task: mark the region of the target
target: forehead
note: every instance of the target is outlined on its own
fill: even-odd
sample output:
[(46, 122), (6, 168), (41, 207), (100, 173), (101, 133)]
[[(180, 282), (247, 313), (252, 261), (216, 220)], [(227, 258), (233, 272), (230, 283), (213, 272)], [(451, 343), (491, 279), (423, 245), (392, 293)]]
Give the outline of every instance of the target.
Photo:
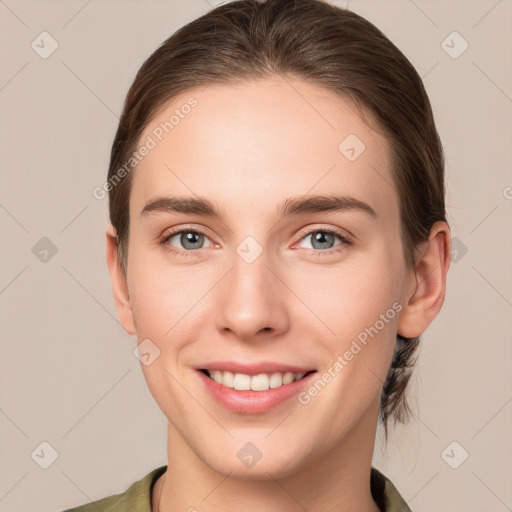
[(371, 126), (377, 126), (372, 115), (366, 111), (364, 120), (354, 104), (331, 91), (295, 78), (274, 77), (230, 84), (212, 84), (204, 88), (190, 89), (175, 97), (160, 108), (158, 113), (146, 128), (139, 142), (139, 149), (150, 141), (151, 149), (138, 165), (134, 174), (132, 192), (135, 205), (139, 212), (143, 202), (156, 196), (171, 195), (199, 195), (223, 202), (238, 197), (246, 205), (261, 206), (263, 197), (269, 202), (297, 194), (342, 192), (368, 201), (383, 214), (396, 213), (398, 201), (390, 168), (390, 152), (387, 140)]

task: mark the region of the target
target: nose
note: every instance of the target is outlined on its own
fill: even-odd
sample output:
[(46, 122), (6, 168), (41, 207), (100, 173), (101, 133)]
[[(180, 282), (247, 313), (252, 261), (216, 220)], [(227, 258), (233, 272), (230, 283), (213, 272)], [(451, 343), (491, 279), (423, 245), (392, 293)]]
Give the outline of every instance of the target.
[(285, 332), (289, 327), (289, 312), (287, 304), (290, 304), (290, 292), (279, 273), (276, 264), (270, 265), (270, 260), (264, 251), (253, 261), (242, 252), (234, 254), (232, 261), (232, 268), (217, 288), (215, 304), (216, 311), (215, 315), (217, 328), (224, 333), (228, 333), (242, 341), (249, 342), (264, 338), (273, 338)]

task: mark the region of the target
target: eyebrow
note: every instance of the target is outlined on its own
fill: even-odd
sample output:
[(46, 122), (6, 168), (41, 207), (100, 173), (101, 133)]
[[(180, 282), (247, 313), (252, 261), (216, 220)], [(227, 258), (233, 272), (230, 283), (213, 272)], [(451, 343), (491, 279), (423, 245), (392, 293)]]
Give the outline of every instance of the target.
[[(354, 210), (366, 213), (375, 219), (379, 216), (372, 207), (365, 202), (353, 197), (345, 195), (340, 196), (326, 195), (293, 196), (285, 199), (278, 209), (278, 216), (279, 220), (287, 216), (307, 214), (321, 212), (341, 212), (349, 210)], [(174, 214), (179, 213), (192, 214), (224, 220), (225, 212), (224, 208), (203, 197), (173, 196), (153, 198), (145, 205), (140, 214), (142, 216), (155, 212), (169, 213)]]

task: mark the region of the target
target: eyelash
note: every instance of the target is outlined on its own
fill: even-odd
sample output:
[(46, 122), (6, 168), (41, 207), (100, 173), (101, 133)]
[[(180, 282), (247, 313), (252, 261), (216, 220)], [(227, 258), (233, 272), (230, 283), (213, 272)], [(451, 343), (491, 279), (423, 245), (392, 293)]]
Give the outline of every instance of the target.
[[(353, 246), (353, 241), (343, 233), (339, 231), (320, 227), (321, 228), (316, 228), (305, 233), (300, 237), (299, 241), (312, 234), (318, 232), (330, 234), (338, 236), (342, 243), (332, 249), (324, 250), (307, 249), (308, 253), (315, 256), (328, 256), (340, 252), (345, 249), (345, 246)], [(182, 228), (165, 234), (160, 240), (160, 245), (164, 246), (164, 249), (174, 254), (185, 257), (195, 256), (201, 249), (185, 251), (173, 248), (168, 242), (171, 238), (178, 234), (189, 233), (201, 234), (208, 238), (208, 235), (202, 230), (194, 228)]]

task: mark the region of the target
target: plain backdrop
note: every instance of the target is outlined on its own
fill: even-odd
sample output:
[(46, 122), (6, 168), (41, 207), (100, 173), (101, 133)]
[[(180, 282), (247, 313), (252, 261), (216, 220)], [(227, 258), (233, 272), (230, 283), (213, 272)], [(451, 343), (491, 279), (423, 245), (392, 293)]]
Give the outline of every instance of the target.
[[(0, 222), (2, 228), (0, 290), (2, 348), (0, 421), (1, 437), (0, 512), (53, 512), (126, 490), (131, 483), (166, 461), (166, 422), (147, 389), (138, 361), (133, 355), (136, 339), (126, 334), (117, 321), (105, 259), (105, 232), (108, 202), (93, 198), (92, 190), (105, 181), (110, 148), (126, 92), (143, 60), (175, 30), (220, 3), (206, 0), (157, 1), (71, 0), (50, 1), (0, 0), (0, 70), (1, 146)], [(444, 308), (423, 337), (419, 361), (409, 393), (415, 414), (409, 425), (393, 430), (387, 451), (382, 450), (379, 433), (373, 464), (392, 480), (414, 511), (512, 511), (512, 386), (511, 369), (512, 255), (511, 226), (512, 190), (512, 134), (511, 1), (351, 0), (349, 8), (373, 22), (407, 55), (422, 77), (430, 97), (446, 155), (447, 207), (455, 245)], [(345, 8), (346, 2), (331, 2)]]

